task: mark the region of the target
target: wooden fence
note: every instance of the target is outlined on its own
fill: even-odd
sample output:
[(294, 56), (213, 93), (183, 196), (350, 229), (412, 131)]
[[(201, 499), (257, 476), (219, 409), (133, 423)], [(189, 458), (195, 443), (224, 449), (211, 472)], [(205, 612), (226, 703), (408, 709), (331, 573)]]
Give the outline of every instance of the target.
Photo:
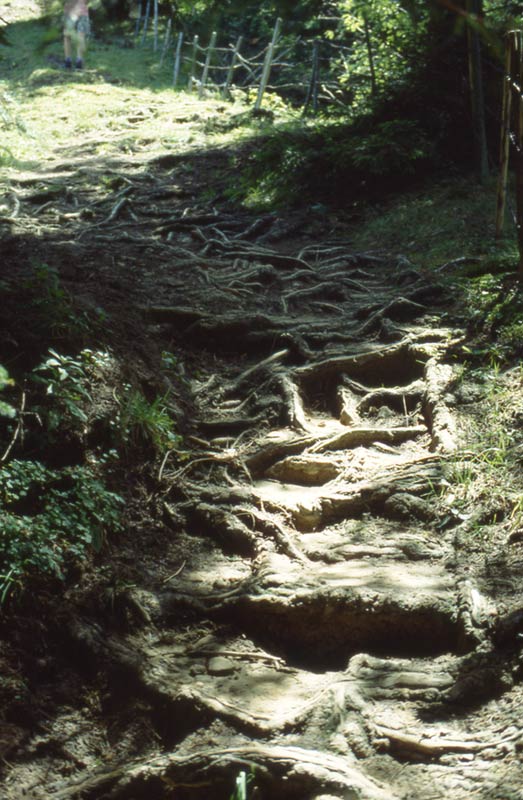
[(270, 42), (259, 51), (253, 53), (252, 46), (240, 36), (235, 42), (220, 47), (217, 31), (212, 33), (208, 42), (204, 45), (198, 36), (186, 37), (183, 32), (174, 32), (171, 19), (164, 23), (160, 42), (158, 10), (158, 0), (148, 0), (141, 5), (144, 13), (136, 19), (135, 36), (142, 47), (152, 40), (153, 51), (157, 52), (162, 66), (172, 60), (172, 82), (174, 87), (196, 91), (201, 98), (208, 92), (218, 93), (225, 98), (230, 96), (234, 88), (251, 90), (254, 96), (254, 109), (261, 109), (265, 92), (270, 91), (292, 99), (294, 105), (302, 106), (304, 113), (316, 113), (321, 106), (336, 105), (345, 106), (343, 85), (333, 72), (333, 64), (337, 64), (338, 72), (346, 71), (350, 53), (349, 48), (332, 42), (295, 40), (281, 40), (282, 22), (279, 18), (275, 24)]
[(519, 278), (523, 280), (523, 32), (519, 30), (508, 32), (507, 39), (503, 85), (500, 154), (500, 165), (497, 202), (496, 225), (496, 237), (501, 237), (504, 224), (510, 157), (512, 152), (514, 165), (516, 189), (516, 222), (519, 253)]

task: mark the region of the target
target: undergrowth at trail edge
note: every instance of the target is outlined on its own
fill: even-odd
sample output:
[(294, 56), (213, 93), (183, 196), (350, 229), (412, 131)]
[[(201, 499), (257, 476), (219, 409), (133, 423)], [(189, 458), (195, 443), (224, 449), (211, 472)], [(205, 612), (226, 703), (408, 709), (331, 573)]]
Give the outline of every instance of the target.
[(63, 580), (68, 568), (87, 559), (91, 550), (100, 551), (107, 534), (121, 529), (121, 507), (124, 501), (119, 495), (108, 490), (89, 468), (80, 466), (59, 470), (46, 468), (41, 462), (30, 460), (13, 460), (3, 465), (0, 471), (0, 513), (2, 528), (0, 543), (0, 606), (4, 603), (10, 594), (21, 592), (32, 578), (44, 575)]
[(278, 127), (264, 137), (246, 164), (240, 165), (241, 180), (228, 190), (230, 197), (251, 206), (265, 208), (276, 206), (301, 205), (305, 202), (324, 202), (336, 206), (363, 198), (372, 198), (387, 192), (393, 185), (396, 191), (406, 184), (419, 169), (433, 169), (433, 146), (427, 133), (415, 121), (398, 119), (375, 123), (372, 118), (351, 124), (328, 121), (313, 125), (301, 121)]
[[(149, 401), (138, 387), (124, 381), (119, 360), (107, 350), (86, 347), (75, 352), (75, 342), (96, 336), (89, 317), (79, 310), (63, 287), (56, 271), (43, 266), (24, 284), (28, 300), (26, 304), (36, 321), (25, 357), (29, 364), (34, 357), (35, 339), (59, 342), (70, 349), (68, 354), (52, 348), (33, 369), (17, 369), (17, 381), (13, 380), (4, 367), (0, 367), (0, 557), (0, 606), (20, 597), (37, 581), (63, 582), (74, 572), (90, 563), (110, 537), (123, 531), (125, 524), (125, 503), (121, 478), (115, 473), (180, 448), (181, 439), (169, 410), (169, 397), (159, 395)], [(172, 368), (173, 355), (167, 365)]]
[(523, 376), (520, 364), (504, 371), (495, 360), (487, 367), (464, 367), (455, 392), (469, 406), (473, 403), (473, 412), (469, 411), (467, 434), (462, 450), (442, 466), (448, 482), (442, 496), (451, 516), (461, 521), (464, 534), (472, 541), (480, 541), (488, 545), (498, 525), (504, 532), (505, 540), (509, 541), (513, 535), (520, 533), (523, 523), (521, 468), (521, 451), (523, 444), (521, 405), (523, 397)]

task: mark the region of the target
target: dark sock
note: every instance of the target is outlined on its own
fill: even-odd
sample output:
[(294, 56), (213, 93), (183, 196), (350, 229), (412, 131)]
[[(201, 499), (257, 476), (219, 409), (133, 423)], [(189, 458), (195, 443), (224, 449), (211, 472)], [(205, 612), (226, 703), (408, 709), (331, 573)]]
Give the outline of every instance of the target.
[(83, 62), (81, 58), (77, 58), (76, 61), (76, 69), (82, 69), (83, 67)]
[(69, 68), (68, 69), (72, 68), (72, 62), (71, 58), (67, 57), (68, 58), (65, 58), (64, 64), (65, 68)]

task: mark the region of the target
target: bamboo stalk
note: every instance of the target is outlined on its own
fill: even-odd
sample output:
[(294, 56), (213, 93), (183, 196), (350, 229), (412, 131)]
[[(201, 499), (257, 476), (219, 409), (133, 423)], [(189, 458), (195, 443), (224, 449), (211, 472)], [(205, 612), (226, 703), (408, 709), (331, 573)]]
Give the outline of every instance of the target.
[(261, 79), (258, 93), (254, 108), (258, 111), (261, 107), (264, 93), (267, 86), (273, 60), (275, 47), (281, 32), (282, 23), (282, 19), (278, 18), (275, 25), (272, 40), (267, 50)]
[(320, 40), (316, 40), (314, 50), (313, 56), (314, 62), (314, 79), (313, 84), (312, 95), (313, 113), (316, 114), (318, 110), (318, 96), (319, 90), (320, 68), (320, 61), (319, 57), (320, 49)]
[(476, 157), (476, 167), (480, 182), (484, 183), (488, 176), (488, 162), (486, 136), (481, 46), (477, 25), (482, 16), (482, 0), (467, 0), (466, 7), (468, 18), (467, 34), (468, 48), (468, 60), (471, 106), (474, 144)]
[(370, 24), (369, 23), (366, 11), (363, 16), (365, 41), (366, 45), (371, 81), (371, 94), (374, 99), (377, 94), (377, 86), (374, 53), (372, 44)]

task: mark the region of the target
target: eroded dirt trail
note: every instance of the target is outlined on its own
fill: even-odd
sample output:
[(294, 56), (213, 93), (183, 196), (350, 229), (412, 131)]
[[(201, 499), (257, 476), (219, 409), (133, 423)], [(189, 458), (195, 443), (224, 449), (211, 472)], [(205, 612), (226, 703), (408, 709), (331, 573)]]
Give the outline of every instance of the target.
[[(68, 197), (60, 198), (61, 230), (51, 248), (59, 261), (75, 253), (76, 272), (65, 276), (115, 306), (125, 303), (157, 349), (177, 352), (182, 366), (189, 460), (167, 453), (157, 471), (153, 506), (163, 515), (156, 553), (154, 537), (129, 545), (127, 559), (135, 561), (132, 583), (87, 602), (64, 620), (61, 634), (73, 659), (73, 674), (87, 670), (91, 684), (99, 687), (100, 706), (75, 706), (70, 694), (26, 748), (26, 760), (9, 768), (4, 785), (9, 796), (38, 798), (108, 800), (229, 797), (239, 770), (254, 772), (255, 796), (264, 799), (520, 798), (522, 736), (519, 717), (518, 661), (510, 647), (515, 632), (507, 628), (508, 650), (495, 641), (496, 604), (480, 587), (456, 532), (460, 524), (441, 498), (446, 466), (460, 445), (459, 422), (450, 404), (454, 375), (450, 353), (461, 332), (442, 325), (439, 314), (452, 302), (446, 293), (403, 259), (354, 252), (341, 236), (310, 234), (307, 218), (237, 214), (187, 204), (180, 162), (167, 159), (126, 167), (122, 192), (89, 212), (88, 225), (63, 211)], [(69, 166), (78, 206), (85, 207), (90, 187), (78, 188), (74, 164)], [(112, 163), (102, 168), (123, 176), (123, 166)], [(57, 211), (49, 206), (38, 210), (39, 220)]]

